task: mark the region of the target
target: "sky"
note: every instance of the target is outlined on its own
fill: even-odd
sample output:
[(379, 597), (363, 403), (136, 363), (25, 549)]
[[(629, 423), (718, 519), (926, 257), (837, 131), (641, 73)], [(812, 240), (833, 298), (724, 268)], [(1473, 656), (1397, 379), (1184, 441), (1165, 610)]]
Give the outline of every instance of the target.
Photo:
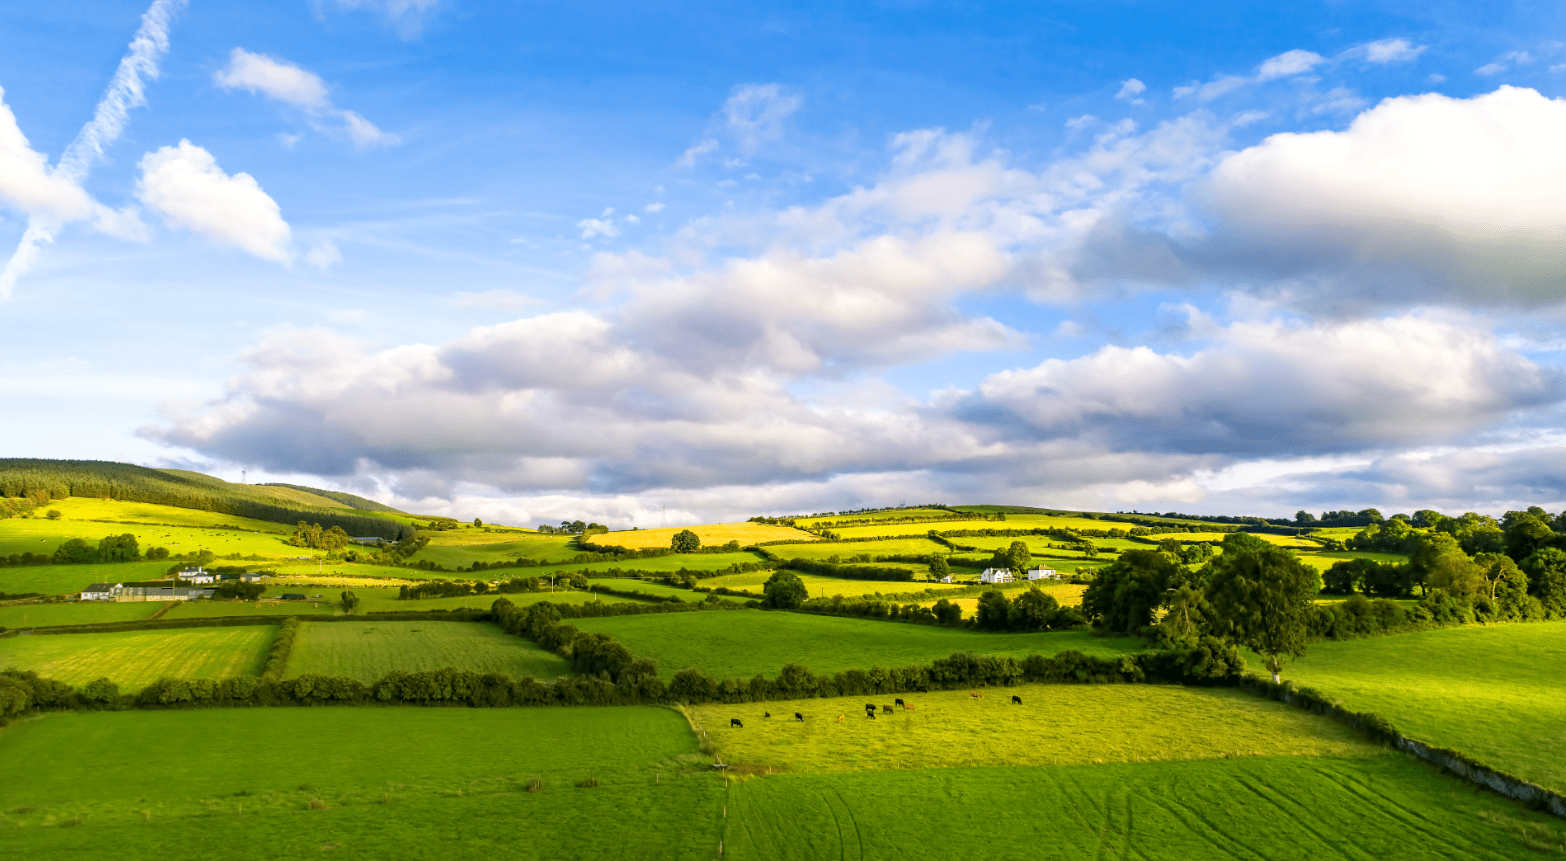
[(87, 0), (0, 7), (0, 452), (5, 456), (111, 460), (350, 490), (414, 511), (527, 525), (580, 519), (631, 528), (928, 502), (1276, 516), (1341, 509), (1476, 511), (1566, 507), (1566, 13), (1558, 2), (513, 4), (466, 0)]

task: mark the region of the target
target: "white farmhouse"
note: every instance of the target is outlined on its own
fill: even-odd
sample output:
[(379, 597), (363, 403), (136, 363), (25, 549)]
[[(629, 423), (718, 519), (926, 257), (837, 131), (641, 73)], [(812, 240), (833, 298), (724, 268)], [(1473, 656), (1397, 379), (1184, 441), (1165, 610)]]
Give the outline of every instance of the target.
[(114, 596), (114, 590), (120, 587), (120, 584), (94, 583), (83, 589), (81, 593), (81, 600), (88, 601), (112, 601)]
[(1012, 582), (1014, 578), (1009, 569), (1000, 568), (988, 568), (981, 573), (980, 578), (981, 583), (990, 584), (998, 584)]
[(194, 584), (210, 584), (216, 581), (217, 575), (206, 573), (203, 568), (198, 567), (194, 569), (186, 569), (181, 571), (176, 575), (178, 580), (185, 581)]
[(951, 574), (947, 574), (940, 578), (939, 577), (939, 582), (946, 584), (950, 584), (954, 582), (954, 578)]
[(1054, 568), (1041, 567), (1030, 569), (1026, 572), (1028, 580), (1033, 581), (1047, 579), (1060, 579), (1060, 575)]

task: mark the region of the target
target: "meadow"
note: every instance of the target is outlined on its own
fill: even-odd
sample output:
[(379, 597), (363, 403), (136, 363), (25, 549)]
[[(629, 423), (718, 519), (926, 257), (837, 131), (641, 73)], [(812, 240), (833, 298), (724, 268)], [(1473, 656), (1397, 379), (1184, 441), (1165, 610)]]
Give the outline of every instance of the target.
[(609, 633), (636, 654), (654, 659), (665, 679), (682, 669), (695, 667), (718, 679), (751, 677), (759, 673), (774, 677), (785, 664), (798, 663), (819, 674), (851, 669), (891, 668), (920, 664), (961, 651), (1022, 657), (1076, 650), (1089, 655), (1109, 657), (1137, 650), (1142, 643), (1139, 639), (1099, 637), (1080, 631), (1027, 634), (993, 634), (932, 626), (802, 614), (750, 610), (574, 619), (570, 623), (582, 630)]
[(569, 673), (566, 661), (526, 640), (506, 634), (493, 624), (437, 621), (374, 621), (302, 624), (287, 665), (286, 676), (292, 678), (307, 674), (351, 677), (368, 684), (377, 681), (393, 670), (412, 672), (451, 667), (463, 671), (506, 674), (515, 678), (531, 676), (548, 680)]
[(625, 547), (629, 549), (670, 548), (674, 534), (687, 530), (694, 532), (700, 539), (703, 547), (720, 546), (732, 541), (747, 545), (770, 541), (791, 540), (814, 540), (816, 536), (795, 528), (757, 523), (744, 522), (621, 531), (591, 536), (590, 542), (596, 545)]
[(14, 667), (80, 686), (104, 676), (119, 684), (123, 692), (133, 692), (162, 677), (197, 678), (219, 678), (257, 673), (277, 630), (271, 625), (252, 625), (241, 627), (26, 636), (0, 639), (0, 668)]
[[(684, 719), (667, 708), (483, 709), (401, 708), (242, 709), (52, 715), (0, 730), (0, 831), (9, 850), (31, 857), (205, 858), (311, 857), (457, 859), (605, 857), (692, 858), (709, 856), (720, 837), (723, 783), (711, 776)], [(526, 791), (534, 777), (543, 783), (540, 793)], [(590, 777), (600, 783), (595, 789), (576, 786)]]
[(1479, 859), (1493, 861), (1558, 855), (1566, 841), (1566, 825), (1444, 776), (1407, 758), (1387, 754), (1364, 757), (1288, 757), (1023, 768), (924, 769), (781, 775), (738, 781), (729, 789), (724, 834), (725, 858), (811, 861), (824, 858), (895, 858), (910, 861), (949, 861), (954, 857), (1032, 861), (1036, 859), (1174, 861), (1197, 859)]
[[(589, 578), (589, 586), (609, 588), (621, 591), (635, 592), (652, 597), (674, 597), (686, 602), (699, 602), (705, 600), (710, 593), (703, 593), (655, 582), (626, 578)], [(742, 603), (749, 599), (739, 597), (714, 595), (717, 599), (732, 603)], [(615, 596), (604, 596), (607, 601)], [(712, 581), (708, 581), (703, 585), (710, 585)]]
[(0, 627), (22, 629), (41, 626), (92, 624), (145, 619), (164, 607), (164, 603), (154, 602), (122, 603), (92, 602), (69, 602), (65, 603), (0, 605)]
[(47, 595), (76, 594), (90, 584), (102, 582), (114, 583), (135, 582), (165, 577), (173, 562), (165, 561), (24, 566), (0, 568), (0, 592), (11, 594), (37, 593)]
[(1566, 678), (1566, 621), (1506, 625), (1470, 626), (1357, 640), (1311, 643), (1306, 657), (1284, 667), (1284, 677), (1340, 700), (1350, 709), (1377, 712), (1413, 738), (1461, 751), (1496, 767), (1561, 792), (1566, 792)]
[[(925, 581), (914, 582), (846, 579), (799, 572), (794, 572), (806, 586), (810, 598), (841, 596), (858, 597), (875, 594), (893, 597), (899, 594), (927, 590), (949, 590), (962, 588), (961, 586)], [(764, 593), (764, 584), (776, 572), (772, 571), (759, 571), (715, 577), (701, 582), (704, 587), (747, 590), (759, 599)]]
[[(1296, 709), (1235, 690), (1149, 685), (1029, 685), (987, 689), (979, 699), (964, 690), (898, 695), (915, 708), (866, 718), (864, 703), (893, 703), (893, 694), (764, 703), (702, 705), (691, 711), (730, 765), (782, 772), (862, 771), (879, 769), (1081, 765), (1102, 763), (1282, 756), (1365, 756), (1380, 750), (1347, 728)], [(730, 718), (742, 719), (743, 728), (730, 728)], [(795, 711), (807, 716), (803, 723), (791, 719)], [(1012, 704), (1011, 695), (1021, 696), (1022, 704)]]
[(1301, 561), (1319, 570), (1325, 570), (1340, 561), (1361, 558), (1371, 559), (1378, 562), (1393, 564), (1400, 564), (1408, 562), (1409, 556), (1401, 554), (1366, 551), (1322, 551), (1301, 553), (1297, 554)]
[[(197, 552), (206, 549), (221, 557), (234, 553), (278, 557), (301, 554), (300, 549), (286, 544), (286, 536), (275, 531), (278, 524), (266, 524), (275, 528), (264, 531), (245, 528), (246, 524), (253, 526), (261, 522), (208, 514), (213, 521), (241, 528), (218, 529), (176, 525), (144, 525), (136, 523), (98, 522), (67, 517), (57, 520), (38, 518), (13, 518), (0, 520), (0, 554), (7, 555), (26, 552), (50, 554), (61, 544), (72, 538), (80, 538), (95, 546), (103, 537), (128, 533), (135, 535), (142, 552), (151, 547), (166, 547), (173, 554)], [(59, 504), (65, 510), (72, 500), (63, 500)], [(174, 562), (164, 562), (165, 568)]]
[(800, 527), (816, 527), (824, 525), (835, 530), (831, 524), (843, 522), (868, 520), (877, 521), (890, 521), (908, 518), (915, 518), (921, 521), (948, 519), (954, 516), (952, 511), (944, 509), (926, 508), (904, 508), (863, 513), (834, 515), (819, 517), (796, 518), (794, 522)]
[(167, 526), (196, 528), (233, 527), (246, 532), (292, 534), (292, 525), (241, 517), (222, 513), (141, 502), (73, 497), (51, 502), (42, 508), (45, 513), (50, 509), (59, 510), (66, 521), (106, 521), (119, 526), (115, 521), (129, 521), (158, 524)]
[(766, 549), (782, 558), (801, 558), (821, 561), (834, 557), (845, 561), (851, 557), (864, 554), (873, 556), (904, 555), (926, 557), (936, 554), (944, 555), (950, 553), (950, 548), (922, 537), (911, 537), (885, 541), (843, 542), (825, 542), (817, 544), (796, 544), (771, 546)]

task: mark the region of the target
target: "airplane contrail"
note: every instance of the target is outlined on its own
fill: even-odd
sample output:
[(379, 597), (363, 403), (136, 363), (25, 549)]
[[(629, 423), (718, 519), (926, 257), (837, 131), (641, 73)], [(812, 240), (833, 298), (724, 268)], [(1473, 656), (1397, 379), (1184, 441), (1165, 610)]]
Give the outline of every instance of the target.
[[(123, 132), (130, 109), (145, 104), (143, 80), (159, 76), (159, 62), (168, 50), (168, 32), (174, 15), (186, 5), (187, 0), (155, 0), (142, 17), (141, 23), (92, 117), (65, 150), (53, 171), (79, 185), (85, 181), (93, 165), (102, 159), (106, 150)], [(0, 274), (0, 302), (9, 298), (18, 279), (33, 267), (42, 246), (51, 243), (62, 225), (57, 219), (30, 215), (27, 228), (17, 248)]]

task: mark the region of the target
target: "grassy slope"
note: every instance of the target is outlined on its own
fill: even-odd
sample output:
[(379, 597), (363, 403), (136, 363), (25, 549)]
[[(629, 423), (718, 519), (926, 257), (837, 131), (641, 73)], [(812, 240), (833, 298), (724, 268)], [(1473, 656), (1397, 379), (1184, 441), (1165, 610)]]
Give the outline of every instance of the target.
[(944, 555), (950, 552), (949, 548), (922, 537), (917, 536), (886, 541), (845, 542), (833, 542), (817, 544), (800, 544), (771, 546), (767, 549), (783, 558), (803, 558), (817, 560), (824, 560), (833, 555), (845, 561), (850, 557), (862, 554), (879, 555), (908, 555), (929, 556), (937, 553)]
[[(677, 597), (686, 602), (699, 602), (706, 599), (706, 594), (654, 582), (624, 578), (598, 578), (587, 581), (592, 585), (624, 591), (638, 592), (648, 596), (665, 597), (669, 596)], [(729, 596), (716, 596), (721, 600), (733, 603), (742, 603), (749, 599)]]
[(801, 530), (789, 527), (743, 522), (612, 532), (594, 536), (590, 539), (593, 544), (624, 547), (630, 549), (669, 548), (674, 535), (688, 529), (700, 538), (703, 546), (719, 546), (735, 540), (744, 545), (767, 541), (790, 540), (812, 540), (815, 536)]
[[(683, 720), (669, 709), (444, 709), (380, 708), (260, 709), (54, 715), (0, 730), (0, 842), (25, 857), (216, 858), (494, 859), (499, 858), (693, 858), (711, 854), (721, 826), (721, 782), (689, 771), (706, 767)], [(529, 794), (524, 787), (532, 776), (543, 779), (544, 791)], [(573, 786), (588, 776), (602, 782), (595, 790)], [(331, 810), (305, 810), (311, 798), (322, 799)], [(50, 826), (77, 816), (82, 825), (68, 829)]]
[(49, 565), (0, 568), (0, 592), (13, 594), (38, 593), (49, 595), (74, 594), (94, 582), (134, 582), (164, 577), (173, 563), (166, 561), (117, 563), (82, 565)]
[(1366, 758), (1280, 758), (1074, 766), (1047, 768), (928, 769), (830, 774), (787, 774), (739, 782), (728, 792), (724, 857), (776, 861), (833, 858), (949, 861), (953, 858), (1184, 861), (1192, 859), (1459, 859), (1541, 858), (1514, 833), (1528, 828), (1553, 848), (1566, 841), (1566, 826), (1443, 776), (1404, 757), (1383, 755)]
[[(856, 771), (877, 769), (1032, 765), (1037, 766), (1267, 756), (1365, 756), (1379, 750), (1344, 727), (1290, 707), (1233, 690), (1142, 685), (1128, 686), (1025, 685), (1006, 689), (990, 689), (978, 700), (964, 690), (900, 695), (916, 708), (868, 719), (862, 710), (865, 703), (892, 703), (890, 695), (698, 707), (693, 711), (728, 763), (790, 771)], [(804, 723), (783, 718), (798, 711), (808, 716)], [(729, 728), (731, 717), (745, 721), (744, 729)], [(1010, 695), (1021, 696), (1022, 705), (1011, 704)], [(777, 717), (760, 717), (768, 709)]]
[[(958, 586), (923, 581), (913, 582), (845, 579), (795, 572), (806, 586), (811, 597), (831, 597), (835, 595), (854, 597), (879, 593), (890, 596), (900, 593), (924, 591), (928, 589), (945, 590), (962, 588)], [(721, 576), (702, 581), (702, 586), (749, 590), (760, 598), (765, 581), (775, 572), (761, 571)]]
[(1338, 698), (1350, 709), (1379, 712), (1412, 737), (1465, 752), (1494, 766), (1566, 793), (1566, 672), (1566, 621), (1515, 625), (1451, 628), (1436, 631), (1359, 640), (1310, 644), (1308, 656), (1285, 668), (1285, 677)]
[(686, 667), (698, 668), (717, 678), (750, 677), (760, 672), (772, 677), (787, 663), (799, 663), (820, 674), (852, 668), (898, 667), (922, 663), (960, 651), (1009, 655), (1052, 654), (1073, 649), (1089, 654), (1113, 656), (1135, 649), (1141, 641), (1121, 638), (1098, 638), (1082, 632), (1001, 635), (910, 624), (763, 611), (734, 611), (569, 620), (578, 629), (611, 633), (634, 653), (656, 660), (665, 678)]
[(0, 627), (13, 628), (24, 628), (40, 626), (92, 624), (146, 619), (165, 605), (159, 602), (118, 603), (80, 602), (47, 604), (21, 604), (0, 607)]
[(528, 676), (549, 679), (569, 672), (564, 660), (523, 639), (506, 634), (490, 624), (430, 621), (374, 621), (347, 623), (303, 623), (287, 665), (288, 678), (311, 673), (353, 677), (370, 684), (393, 670), (412, 671), (432, 670), (447, 667), (480, 673), (495, 672), (518, 678)]
[(229, 628), (28, 636), (0, 640), (0, 666), (27, 669), (77, 686), (105, 676), (119, 684), (124, 692), (134, 691), (161, 677), (214, 678), (256, 673), (277, 629), (271, 626), (260, 625)]

